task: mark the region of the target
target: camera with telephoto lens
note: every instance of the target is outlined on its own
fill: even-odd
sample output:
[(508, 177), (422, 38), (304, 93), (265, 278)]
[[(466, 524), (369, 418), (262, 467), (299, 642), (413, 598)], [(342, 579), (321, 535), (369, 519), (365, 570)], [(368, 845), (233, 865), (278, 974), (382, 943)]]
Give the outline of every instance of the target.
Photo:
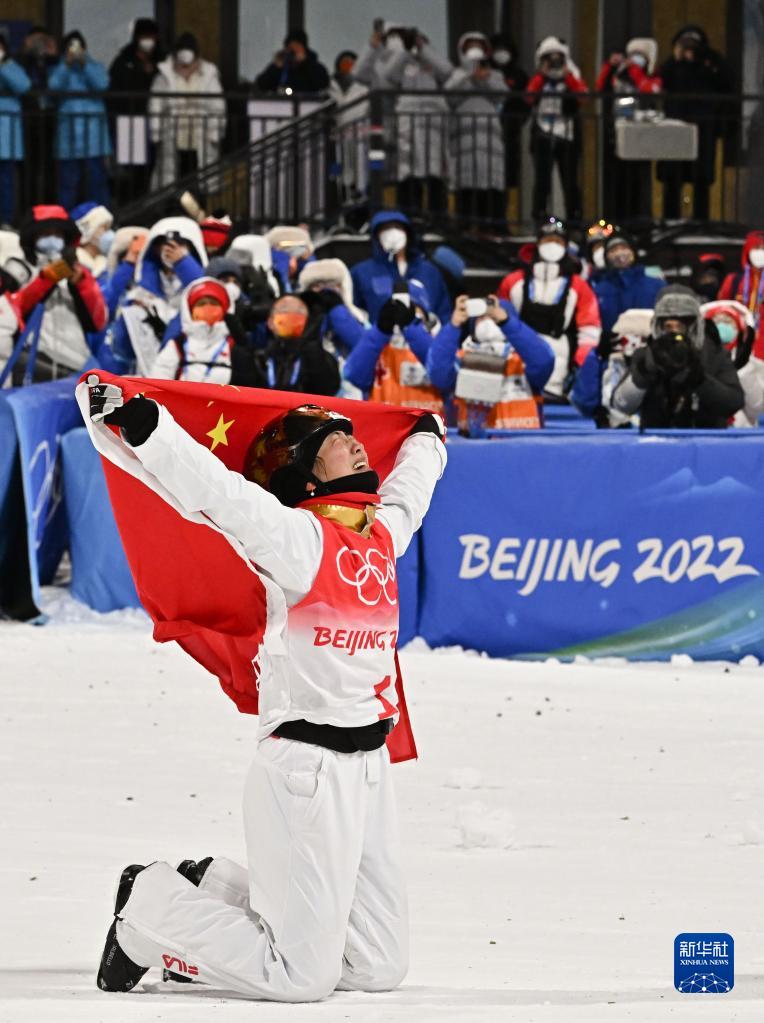
[(505, 354), (474, 351), (464, 351), (456, 381), (455, 396), (465, 401), (494, 407), (500, 399), (504, 380), (506, 360)]

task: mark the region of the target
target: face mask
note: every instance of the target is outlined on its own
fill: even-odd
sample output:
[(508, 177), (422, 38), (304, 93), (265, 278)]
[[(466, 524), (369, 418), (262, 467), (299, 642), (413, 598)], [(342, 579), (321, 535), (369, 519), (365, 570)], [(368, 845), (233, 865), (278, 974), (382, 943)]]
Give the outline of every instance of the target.
[(405, 48), (403, 40), (399, 35), (390, 35), (385, 42), (385, 48), (388, 52), (395, 53), (402, 52)]
[(99, 250), (104, 255), (108, 255), (111, 246), (115, 236), (115, 231), (110, 229), (104, 231), (98, 241)]
[(750, 263), (754, 268), (761, 269), (764, 265), (764, 248), (754, 248), (749, 252), (748, 259)]
[(477, 322), (473, 331), (473, 336), (475, 340), (481, 343), (485, 343), (498, 341), (504, 343), (506, 339), (500, 327), (496, 322), (489, 318), (485, 318)]
[(392, 227), (379, 232), (379, 241), (382, 248), (385, 252), (391, 255), (397, 254), (405, 248), (407, 241), (407, 234), (402, 228)]
[(272, 331), (277, 337), (284, 338), (298, 338), (302, 336), (307, 322), (307, 315), (297, 312), (286, 312), (282, 313), (273, 314), (272, 319)]
[(510, 63), (511, 55), (509, 51), (501, 49), (494, 51), (493, 58), (494, 62), (500, 66), (504, 66)]
[(566, 253), (566, 246), (558, 242), (546, 242), (538, 244), (538, 251), (542, 260), (555, 263), (560, 262)]
[(138, 40), (138, 48), (145, 53), (151, 53), (155, 48), (156, 42), (154, 38), (150, 37), (146, 37)]
[(599, 269), (604, 269), (606, 264), (604, 246), (601, 246), (594, 250), (592, 257), (592, 264)]
[(485, 52), (480, 46), (471, 46), (464, 52), (463, 56), (468, 60), (480, 60), (485, 58)]
[(647, 65), (647, 58), (641, 54), (636, 53), (630, 56), (631, 63), (641, 68), (645, 68)]
[(221, 305), (217, 304), (211, 304), (201, 305), (197, 304), (192, 310), (191, 315), (192, 320), (198, 322), (204, 322), (211, 326), (222, 321), (225, 314)]
[(60, 254), (63, 250), (65, 246), (64, 239), (56, 236), (44, 236), (37, 239), (35, 247), (37, 251), (42, 254), (52, 256), (56, 254)]
[(737, 330), (734, 324), (728, 321), (714, 321), (721, 340), (726, 347), (736, 342), (738, 334)]
[(176, 59), (179, 64), (183, 66), (188, 66), (192, 64), (195, 58), (194, 50), (186, 49), (180, 49), (176, 55)]
[(229, 296), (231, 303), (235, 304), (241, 296), (241, 288), (236, 282), (226, 282), (224, 286)]

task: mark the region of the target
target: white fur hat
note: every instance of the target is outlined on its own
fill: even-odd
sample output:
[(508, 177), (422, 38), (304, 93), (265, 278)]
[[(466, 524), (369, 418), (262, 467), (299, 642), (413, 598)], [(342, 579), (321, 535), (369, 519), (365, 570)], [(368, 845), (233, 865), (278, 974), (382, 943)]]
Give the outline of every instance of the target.
[(312, 253), (313, 247), (311, 237), (307, 230), (298, 226), (282, 225), (276, 225), (269, 231), (264, 236), (269, 245), (273, 248), (284, 250), (300, 246)]
[(647, 74), (652, 74), (656, 65), (658, 54), (658, 44), (655, 39), (648, 37), (630, 39), (626, 47), (626, 54), (629, 56), (635, 53), (641, 53), (646, 57), (648, 62), (646, 68)]
[(352, 279), (348, 268), (344, 262), (337, 258), (327, 258), (306, 263), (299, 275), (298, 284), (299, 290), (306, 290), (314, 284), (321, 282), (328, 282), (340, 284), (343, 301), (357, 320), (366, 323), (368, 318), (365, 313), (354, 305)]
[(120, 259), (127, 251), (131, 243), (135, 237), (142, 237), (145, 239), (149, 233), (148, 229), (144, 227), (134, 226), (126, 226), (118, 229), (110, 247), (107, 258), (107, 269), (109, 273), (113, 273)]

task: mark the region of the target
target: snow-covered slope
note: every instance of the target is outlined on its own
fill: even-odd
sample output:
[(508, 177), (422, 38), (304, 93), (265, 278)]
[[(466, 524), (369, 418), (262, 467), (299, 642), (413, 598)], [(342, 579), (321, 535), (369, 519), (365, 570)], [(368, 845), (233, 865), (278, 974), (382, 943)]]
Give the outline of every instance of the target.
[[(106, 996), (93, 986), (117, 875), (125, 863), (224, 854), (243, 860), (239, 799), (255, 736), (254, 719), (239, 715), (211, 678), (174, 646), (157, 647), (141, 613), (95, 616), (59, 599), (45, 628), (0, 623), (2, 805), (0, 1016), (1, 1023), (279, 1021), (564, 1021), (762, 1020), (764, 1008), (764, 671), (757, 667), (713, 665), (531, 664), (490, 660), (460, 652), (429, 652), (413, 643), (402, 659), (421, 760), (395, 768), (410, 880), (413, 965), (401, 989), (384, 995), (337, 994), (317, 1006), (254, 1005), (236, 996), (195, 986), (166, 986), (152, 970), (138, 991), (124, 996)], [(673, 939), (682, 930), (730, 931), (736, 942), (736, 987), (728, 996), (684, 996), (673, 991)]]

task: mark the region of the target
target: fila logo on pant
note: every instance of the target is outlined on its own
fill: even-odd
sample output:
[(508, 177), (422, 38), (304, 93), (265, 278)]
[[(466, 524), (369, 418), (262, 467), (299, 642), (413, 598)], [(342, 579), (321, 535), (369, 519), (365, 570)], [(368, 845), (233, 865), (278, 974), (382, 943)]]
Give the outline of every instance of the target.
[(190, 975), (198, 975), (198, 967), (189, 964), (177, 957), (167, 954), (163, 954), (162, 957), (165, 967), (169, 970), (174, 970), (179, 973), (186, 973)]

